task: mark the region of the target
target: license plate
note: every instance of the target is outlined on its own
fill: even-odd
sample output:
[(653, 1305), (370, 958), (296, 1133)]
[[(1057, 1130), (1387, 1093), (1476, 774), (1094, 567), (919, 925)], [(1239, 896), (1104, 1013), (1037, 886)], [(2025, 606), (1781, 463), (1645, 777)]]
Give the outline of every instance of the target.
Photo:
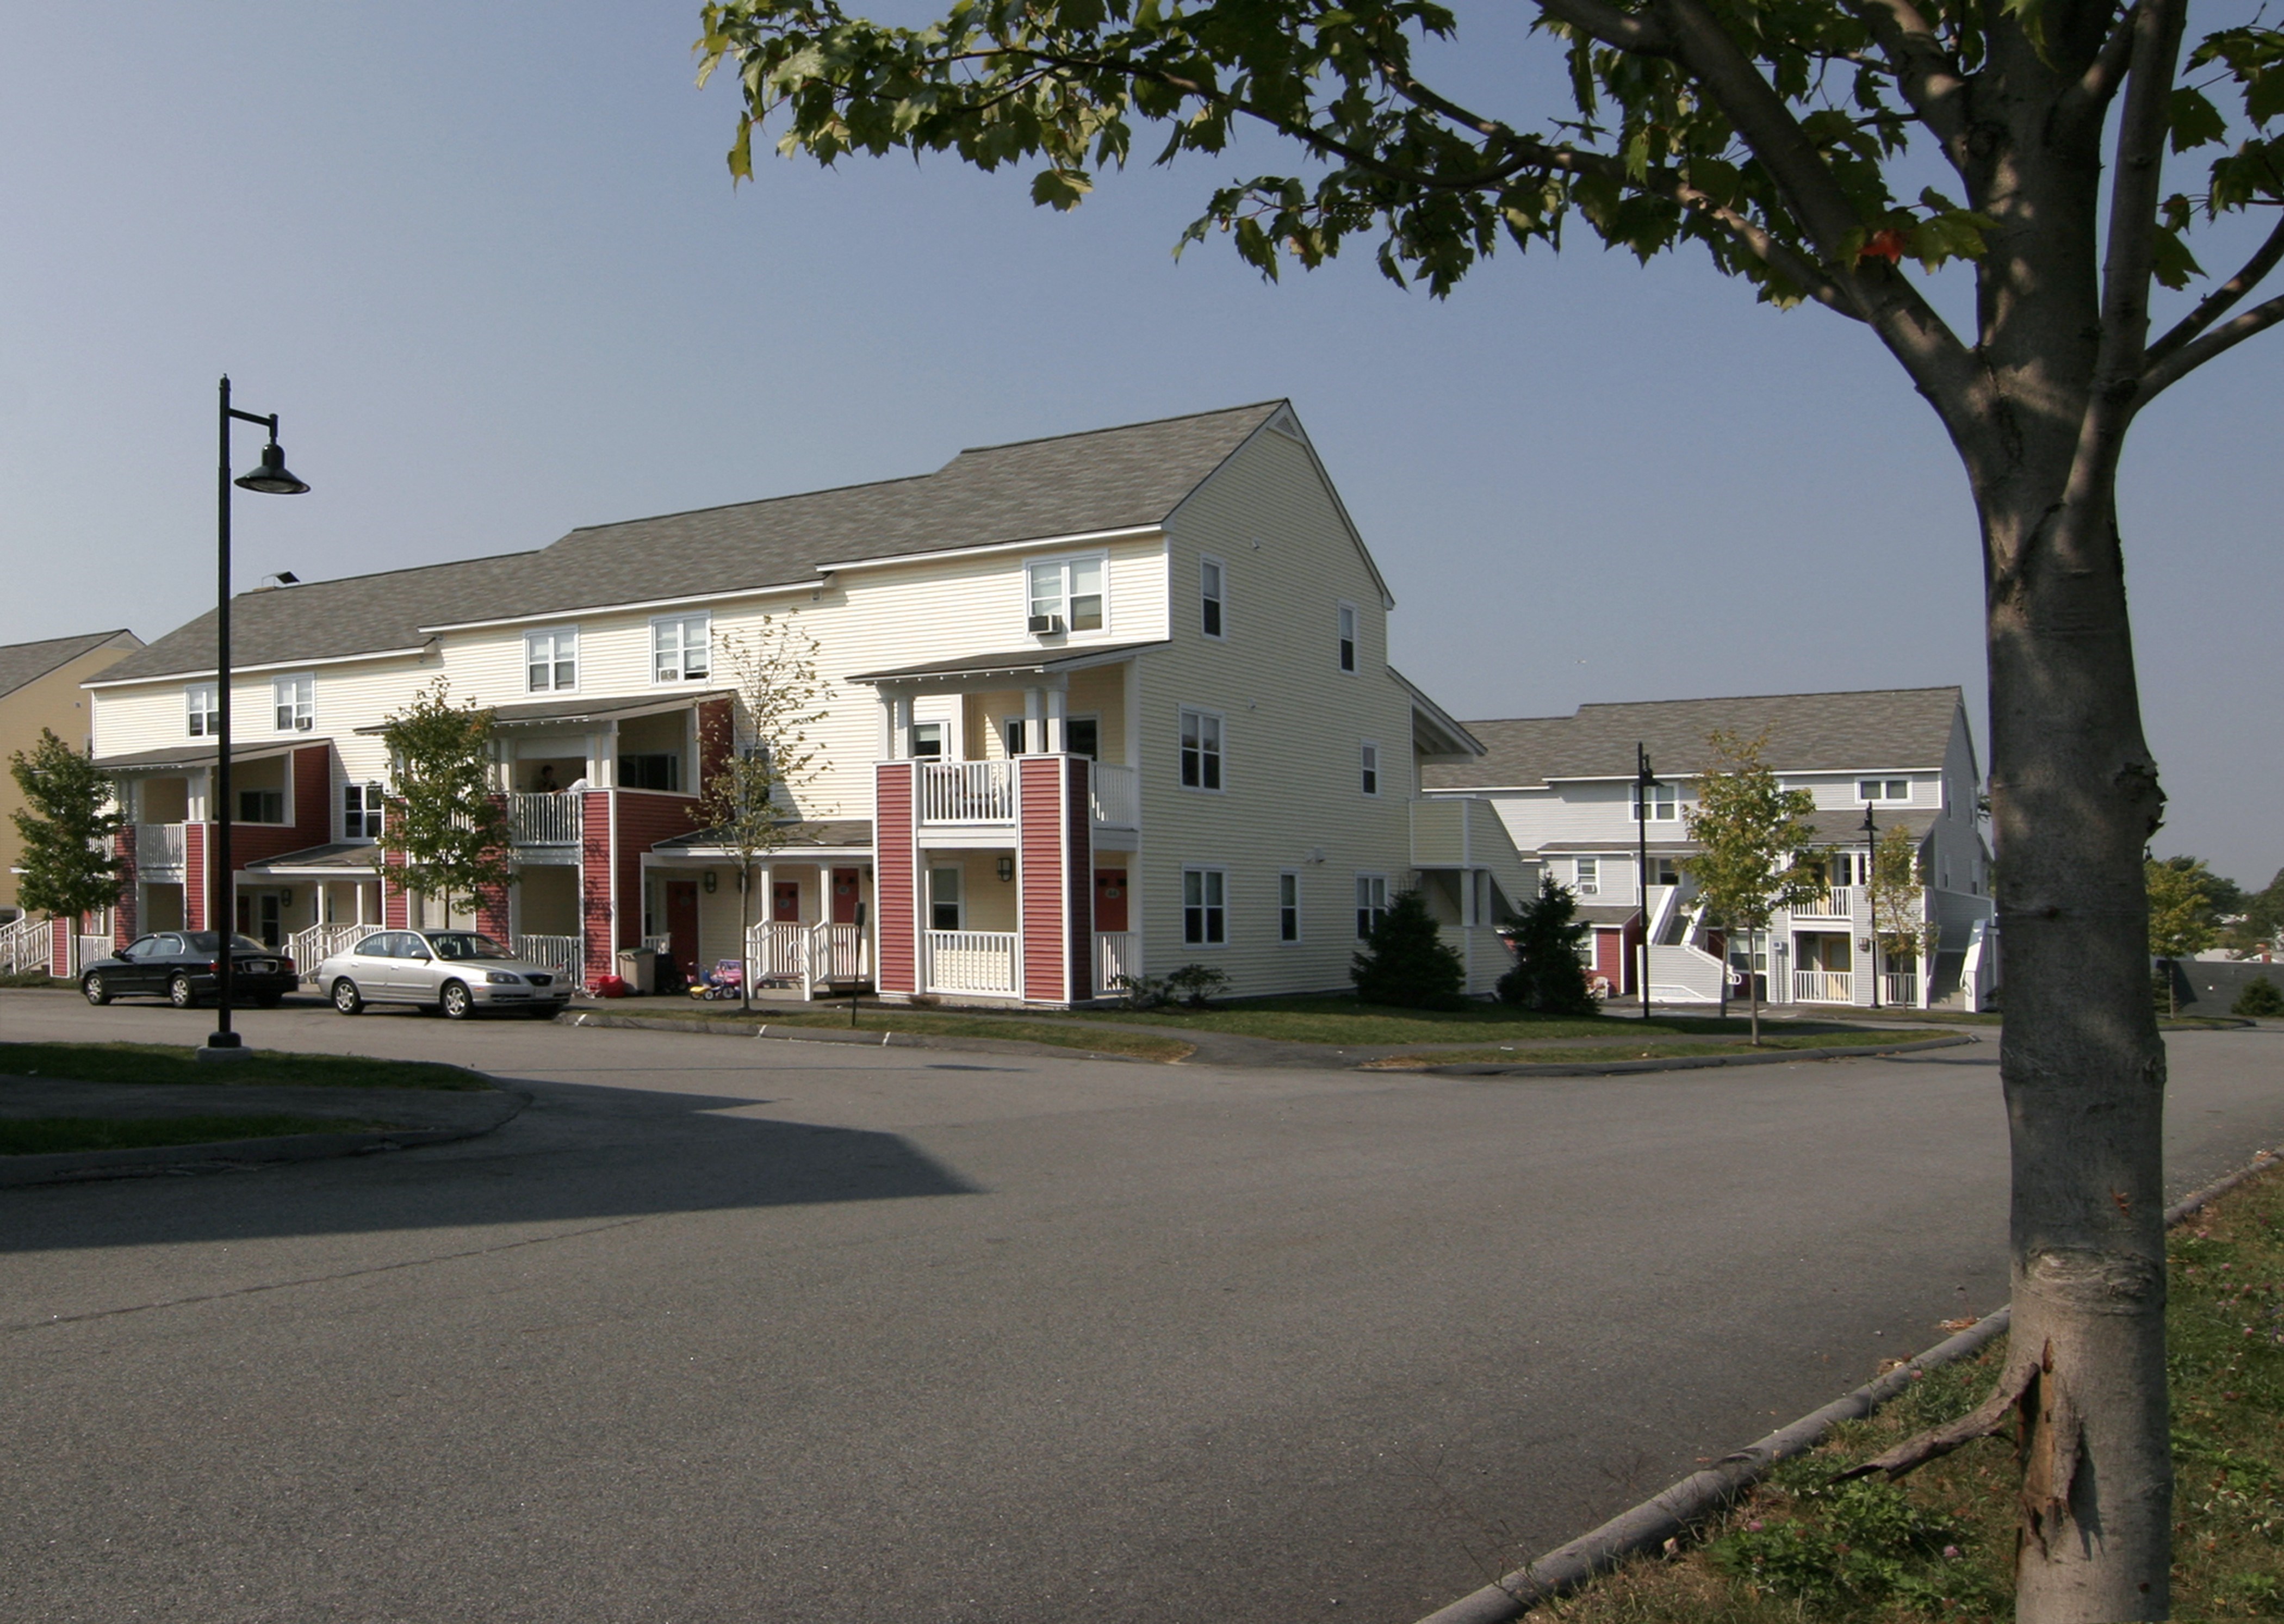
[(273, 961), (250, 961), (245, 967), (249, 973), (259, 975), (274, 973), (277, 968)]

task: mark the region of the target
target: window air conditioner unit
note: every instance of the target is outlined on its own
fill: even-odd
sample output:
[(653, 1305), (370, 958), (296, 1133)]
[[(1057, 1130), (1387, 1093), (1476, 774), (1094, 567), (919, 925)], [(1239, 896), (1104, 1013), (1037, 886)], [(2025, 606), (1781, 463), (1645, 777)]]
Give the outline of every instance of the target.
[(1033, 614), (1029, 616), (1029, 630), (1032, 634), (1044, 635), (1060, 634), (1066, 631), (1064, 616), (1053, 614)]

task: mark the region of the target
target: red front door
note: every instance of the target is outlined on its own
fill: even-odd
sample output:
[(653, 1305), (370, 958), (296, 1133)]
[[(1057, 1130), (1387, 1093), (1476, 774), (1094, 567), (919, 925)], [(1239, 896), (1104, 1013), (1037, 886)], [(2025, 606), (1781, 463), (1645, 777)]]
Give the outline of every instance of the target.
[(833, 869), (831, 919), (834, 924), (854, 924), (857, 922), (860, 894), (860, 871), (854, 867)]
[(667, 881), (664, 885), (668, 948), (685, 973), (697, 965), (699, 948), (699, 922), (698, 885), (695, 881)]
[(772, 921), (778, 922), (800, 922), (800, 887), (797, 881), (773, 881), (772, 885)]
[(1094, 875), (1094, 930), (1106, 933), (1122, 933), (1129, 930), (1127, 874), (1125, 869), (1096, 869)]

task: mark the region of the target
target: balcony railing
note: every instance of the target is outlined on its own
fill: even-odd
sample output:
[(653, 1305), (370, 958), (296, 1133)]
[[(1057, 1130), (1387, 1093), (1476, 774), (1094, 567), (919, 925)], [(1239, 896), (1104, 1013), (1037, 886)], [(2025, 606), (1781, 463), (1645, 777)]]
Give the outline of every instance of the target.
[(1884, 1003), (1895, 1007), (1915, 1007), (1918, 1001), (1918, 978), (1915, 971), (1887, 971), (1882, 974), (1881, 994)]
[(1091, 815), (1094, 823), (1122, 828), (1139, 828), (1140, 775), (1138, 767), (1097, 763), (1091, 765)]
[(512, 841), (515, 846), (576, 846), (582, 842), (583, 796), (565, 792), (518, 792), (506, 796)]
[(948, 824), (1013, 823), (1015, 818), (1016, 791), (1015, 764), (1009, 760), (920, 764), (919, 822)]
[(575, 989), (584, 987), (584, 941), (580, 936), (555, 936), (518, 935), (512, 940), (512, 950), (519, 959), (544, 967), (565, 978)]
[(1853, 887), (1834, 887), (1823, 897), (1795, 907), (1791, 911), (1795, 918), (1850, 918), (1853, 916), (1856, 891)]
[(1794, 974), (1794, 994), (1795, 1001), (1823, 1003), (1852, 1003), (1854, 1000), (1854, 975), (1852, 971), (1795, 970)]
[(168, 823), (142, 823), (136, 826), (135, 854), (138, 871), (182, 868), (186, 861), (184, 826), (182, 822)]
[(1017, 994), (1018, 936), (1012, 932), (950, 931), (930, 930), (924, 933), (924, 985), (928, 992), (1009, 996)]
[(1141, 940), (1138, 932), (1097, 932), (1094, 938), (1094, 991), (1099, 995), (1109, 996), (1120, 992), (1118, 982), (1120, 977), (1139, 977), (1141, 962)]

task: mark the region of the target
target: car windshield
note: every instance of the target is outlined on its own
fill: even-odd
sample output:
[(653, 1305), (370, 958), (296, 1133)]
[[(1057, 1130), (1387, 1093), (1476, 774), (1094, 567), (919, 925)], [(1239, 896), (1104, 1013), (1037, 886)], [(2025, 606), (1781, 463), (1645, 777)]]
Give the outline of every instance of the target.
[(450, 961), (512, 959), (513, 955), (494, 939), (479, 933), (456, 931), (430, 934), (426, 938), (439, 957)]
[[(218, 932), (190, 932), (184, 935), (183, 939), (192, 952), (211, 953), (216, 950), (219, 940)], [(263, 944), (241, 935), (232, 935), (233, 953), (267, 953), (272, 951)]]

